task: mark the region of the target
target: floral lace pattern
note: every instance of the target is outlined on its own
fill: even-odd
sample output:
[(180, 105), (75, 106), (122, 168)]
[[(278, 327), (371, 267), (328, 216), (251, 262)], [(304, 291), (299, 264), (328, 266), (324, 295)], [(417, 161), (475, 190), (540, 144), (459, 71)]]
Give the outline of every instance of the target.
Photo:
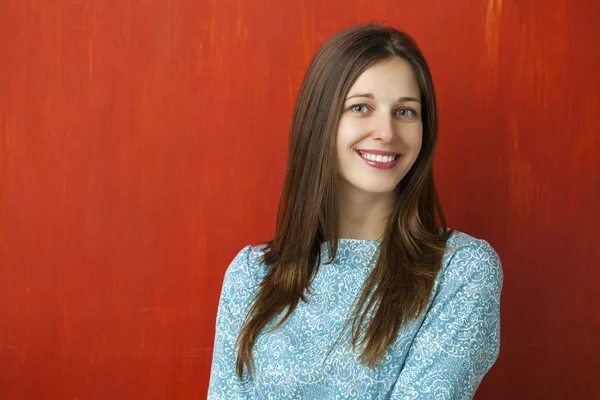
[(266, 273), (267, 267), (260, 263), (262, 246), (245, 246), (233, 260), (226, 272), (217, 316), (215, 341), (208, 395), (209, 400), (261, 399), (471, 399), (484, 376), (498, 357), (500, 341), (500, 297), (503, 280), (501, 263), (495, 250), (485, 241), (455, 231), (446, 244), (452, 248), (444, 254), (441, 271), (436, 278), (426, 313), (416, 320), (402, 327), (393, 346), (389, 348), (381, 365), (372, 368), (358, 362), (359, 347), (354, 353), (349, 349), (351, 329), (346, 329), (335, 347), (333, 346), (352, 311), (363, 284), (374, 266), (378, 256), (379, 240), (339, 239), (336, 257), (331, 264), (324, 264), (328, 259), (328, 248), (323, 244), (321, 254), (321, 266), (311, 285), (306, 303), (300, 302), (291, 317), (276, 331), (264, 333), (277, 322), (272, 320), (258, 337), (253, 353), (255, 369), (251, 378), (245, 375), (240, 382), (235, 372), (236, 356), (235, 341), (259, 282)]

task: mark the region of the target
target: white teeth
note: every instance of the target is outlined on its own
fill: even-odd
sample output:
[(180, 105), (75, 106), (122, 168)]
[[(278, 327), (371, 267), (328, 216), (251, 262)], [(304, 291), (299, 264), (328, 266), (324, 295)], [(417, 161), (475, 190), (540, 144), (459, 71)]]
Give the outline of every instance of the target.
[(370, 154), (371, 153), (360, 152), (361, 156), (366, 159), (373, 161), (380, 162), (390, 162), (394, 160), (395, 156), (386, 156)]

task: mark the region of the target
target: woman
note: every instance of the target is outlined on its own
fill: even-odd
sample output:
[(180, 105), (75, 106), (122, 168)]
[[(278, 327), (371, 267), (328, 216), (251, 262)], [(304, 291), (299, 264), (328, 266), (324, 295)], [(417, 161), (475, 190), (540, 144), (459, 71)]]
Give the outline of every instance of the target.
[(292, 123), (287, 172), (279, 207), (275, 237), (265, 245), (244, 247), (231, 263), (225, 275), (217, 319), (215, 342), (208, 399), (471, 399), (485, 373), (491, 368), (499, 353), (499, 303), (503, 277), (500, 261), (494, 249), (486, 242), (447, 228), (434, 186), (432, 164), (437, 134), (436, 100), (429, 68), (415, 42), (406, 34), (389, 27), (371, 24), (351, 27), (331, 37), (316, 54), (304, 79)]

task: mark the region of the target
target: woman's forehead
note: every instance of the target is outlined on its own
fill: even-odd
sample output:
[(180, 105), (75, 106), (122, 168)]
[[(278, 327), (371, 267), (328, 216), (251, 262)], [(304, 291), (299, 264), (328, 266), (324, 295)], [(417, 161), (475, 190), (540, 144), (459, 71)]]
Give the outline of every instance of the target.
[(420, 98), (420, 91), (418, 83), (411, 65), (405, 60), (399, 57), (394, 58), (376, 63), (363, 71), (353, 84), (349, 90), (346, 99), (362, 95), (377, 100), (407, 98)]

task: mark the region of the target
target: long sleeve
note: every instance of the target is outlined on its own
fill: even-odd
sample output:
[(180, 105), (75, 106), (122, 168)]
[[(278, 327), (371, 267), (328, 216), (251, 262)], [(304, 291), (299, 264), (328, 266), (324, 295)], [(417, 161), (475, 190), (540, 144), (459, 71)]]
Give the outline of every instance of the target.
[(495, 362), (499, 354), (500, 338), (500, 298), (503, 282), (503, 273), (501, 263), (496, 252), (486, 241), (476, 240), (456, 251), (448, 263), (441, 278), (437, 292), (411, 346), (404, 365), (399, 375), (391, 395), (391, 399), (472, 399), (483, 377)]
[(228, 267), (223, 283), (216, 321), (216, 328), (209, 386), (207, 398), (211, 400), (242, 400), (251, 398), (251, 388), (246, 377), (240, 382), (235, 370), (237, 352), (235, 348), (235, 343), (249, 303), (248, 260), (251, 246), (247, 246), (241, 250)]

